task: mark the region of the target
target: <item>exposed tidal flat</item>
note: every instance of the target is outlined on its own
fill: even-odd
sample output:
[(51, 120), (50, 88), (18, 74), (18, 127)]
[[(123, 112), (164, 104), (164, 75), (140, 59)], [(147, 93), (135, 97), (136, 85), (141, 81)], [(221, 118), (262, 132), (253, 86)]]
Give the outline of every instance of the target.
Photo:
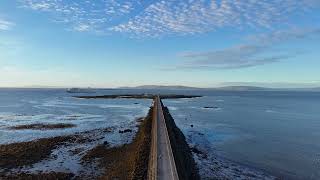
[[(3, 125), (1, 130), (4, 134), (17, 133), (21, 133), (21, 139), (3, 140), (4, 143), (0, 144), (0, 179), (97, 179), (111, 179), (115, 178), (126, 179), (145, 179), (147, 172), (147, 164), (149, 158), (150, 148), (152, 109), (145, 111), (145, 107), (140, 105), (144, 103), (148, 110), (151, 104), (150, 100), (136, 101), (141, 98), (136, 98), (132, 101), (114, 100), (108, 100), (102, 104), (100, 99), (98, 104), (87, 104), (82, 101), (79, 103), (69, 101), (78, 99), (73, 97), (58, 97), (58, 101), (55, 100), (35, 105), (36, 108), (43, 106), (51, 107), (50, 110), (56, 111), (61, 108), (64, 113), (48, 114), (41, 115), (24, 113), (16, 114), (13, 112), (6, 112), (2, 114)], [(100, 107), (104, 109), (112, 109), (118, 113), (126, 113), (113, 123), (108, 119), (104, 119), (106, 123), (94, 119), (104, 118), (98, 114), (91, 114), (87, 116), (83, 113), (71, 113), (64, 114), (69, 107), (71, 111), (82, 110), (83, 106), (90, 108), (87, 106), (94, 106), (95, 110)], [(80, 129), (82, 122), (89, 126), (91, 121), (101, 124), (99, 127), (94, 126)], [(189, 151), (189, 158), (193, 156), (185, 144), (185, 150), (179, 153), (187, 154)], [(141, 117), (137, 115), (131, 115), (127, 113), (134, 113), (137, 109), (142, 111)], [(186, 165), (192, 170), (187, 172), (195, 172), (196, 168)], [(27, 139), (24, 137), (29, 135), (33, 138)], [(58, 123), (47, 118), (54, 118)], [(36, 101), (28, 101), (34, 105)], [(106, 117), (112, 118), (109, 113)], [(185, 98), (187, 96), (178, 96)]]
[[(86, 179), (98, 177), (104, 174), (104, 168), (100, 167), (99, 161), (93, 159), (84, 161), (84, 157), (89, 157), (88, 154), (98, 147), (104, 146), (108, 149), (117, 148), (132, 143), (139, 127), (148, 113), (152, 100), (147, 99), (115, 100), (88, 100), (75, 98), (64, 92), (64, 90), (16, 89), (3, 92), (0, 91), (1, 106), (0, 113), (0, 179), (14, 179), (18, 178), (23, 179), (49, 178), (53, 179), (60, 178), (76, 178), (80, 176)], [(10, 104), (15, 102), (16, 106)], [(13, 95), (8, 98), (8, 94)]]
[[(163, 101), (174, 119), (177, 126), (184, 135), (202, 179), (273, 179), (277, 177), (285, 179), (319, 179), (319, 146), (320, 130), (318, 109), (320, 99), (318, 94), (312, 94), (276, 92), (259, 93), (255, 92), (244, 92), (162, 91), (163, 94), (171, 94), (202, 95), (195, 98), (167, 99)], [(1, 157), (0, 168), (0, 174), (12, 179), (21, 178), (61, 177), (63, 179), (100, 177), (106, 173), (117, 177), (117, 172), (109, 167), (116, 167), (133, 170), (133, 167), (139, 167), (137, 157), (146, 157), (145, 151), (139, 151), (143, 156), (130, 156), (126, 153), (143, 149), (148, 145), (146, 136), (141, 135), (144, 125), (152, 100), (148, 98), (110, 98), (76, 98), (58, 89), (36, 89), (32, 90), (14, 89), (12, 90), (0, 90), (0, 151)], [(146, 91), (132, 90), (105, 90), (101, 92), (97, 92), (96, 96), (102, 96), (106, 94), (115, 95), (142, 94)], [(134, 171), (141, 177), (141, 172), (146, 171), (142, 168)], [(126, 164), (116, 163), (112, 157), (118, 157), (117, 162), (129, 162)], [(116, 166), (103, 167), (109, 162)], [(152, 95), (161, 92), (149, 90)], [(31, 154), (38, 154), (33, 159)], [(51, 126), (57, 128), (47, 128)]]

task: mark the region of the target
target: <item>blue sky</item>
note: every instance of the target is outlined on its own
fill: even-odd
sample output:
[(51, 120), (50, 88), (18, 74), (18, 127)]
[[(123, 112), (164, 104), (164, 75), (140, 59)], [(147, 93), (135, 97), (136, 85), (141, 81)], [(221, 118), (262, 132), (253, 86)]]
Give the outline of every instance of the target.
[(147, 84), (162, 85), (181, 85), (205, 87), (210, 87), (228, 85), (258, 85), (276, 87), (298, 87), (320, 86), (320, 0), (183, 0), (149, 0), (41, 0), (1, 0), (0, 5), (0, 87), (43, 86), (59, 86), (68, 87), (73, 86), (110, 87), (143, 85)]

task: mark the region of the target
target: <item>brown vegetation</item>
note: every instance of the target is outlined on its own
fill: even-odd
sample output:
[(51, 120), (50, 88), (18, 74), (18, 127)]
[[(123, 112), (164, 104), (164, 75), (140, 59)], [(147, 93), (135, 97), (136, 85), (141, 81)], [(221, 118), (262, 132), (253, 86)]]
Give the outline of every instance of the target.
[(83, 163), (90, 163), (98, 158), (98, 163), (100, 167), (104, 168), (104, 174), (100, 179), (146, 179), (147, 177), (148, 163), (150, 150), (151, 136), (152, 112), (152, 108), (150, 108), (148, 115), (142, 122), (136, 135), (132, 143), (121, 145), (123, 146), (109, 148), (108, 146), (104, 145), (100, 145), (96, 147), (87, 153), (83, 158)]
[(36, 174), (22, 173), (13, 175), (3, 176), (5, 175), (0, 175), (0, 179), (5, 180), (44, 180), (42, 179), (49, 180), (59, 180), (72, 179), (73, 175), (74, 176), (72, 173), (54, 172), (50, 172), (48, 173), (40, 173)]
[[(103, 173), (98, 179), (147, 179), (148, 164), (149, 160), (151, 141), (151, 133), (153, 113), (153, 107), (151, 107), (146, 118), (137, 120), (140, 124), (138, 131), (131, 143), (111, 148), (107, 142), (97, 146), (88, 152), (82, 159), (82, 163), (87, 165), (98, 163), (99, 168), (101, 168)], [(15, 143), (11, 144), (0, 145), (0, 168), (7, 170), (33, 164), (49, 157), (52, 152), (57, 146), (69, 143), (83, 143), (88, 140), (80, 134), (75, 134), (75, 135), (55, 137), (51, 138), (44, 138), (28, 142)], [(199, 179), (198, 170), (192, 155), (191, 151), (196, 151), (196, 149), (190, 149), (183, 134), (175, 124), (173, 119), (169, 113), (168, 109), (164, 107), (164, 113), (176, 165), (180, 180), (181, 179), (195, 179), (195, 180)], [(0, 175), (0, 179), (70, 179), (74, 178), (73, 174), (56, 172), (51, 172), (47, 173), (30, 174), (24, 173), (4, 175)], [(103, 132), (109, 132), (113, 130), (112, 128), (105, 128)], [(73, 153), (79, 153), (77, 148)], [(128, 130), (123, 130), (123, 132), (131, 132)]]
[(27, 165), (31, 165), (49, 157), (53, 149), (54, 149), (59, 145), (66, 144), (64, 143), (77, 141), (79, 137), (75, 136), (59, 136), (61, 137), (44, 138), (37, 140), (26, 142), (15, 143), (9, 144), (0, 145), (0, 168), (5, 168), (7, 169), (21, 167)]
[(56, 124), (40, 124), (38, 123), (36, 124), (20, 125), (12, 127), (9, 127), (9, 129), (16, 130), (30, 129), (37, 130), (43, 130), (58, 129), (71, 128), (77, 126), (73, 124), (60, 123)]
[(116, 99), (120, 98), (131, 99), (153, 99), (154, 97), (154, 95), (146, 94), (124, 94), (120, 95), (110, 95), (94, 96), (74, 96), (78, 98), (91, 99)]

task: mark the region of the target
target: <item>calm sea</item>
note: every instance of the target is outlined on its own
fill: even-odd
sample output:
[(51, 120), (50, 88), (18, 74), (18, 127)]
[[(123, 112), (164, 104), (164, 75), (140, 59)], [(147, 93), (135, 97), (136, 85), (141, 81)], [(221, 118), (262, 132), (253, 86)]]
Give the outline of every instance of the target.
[[(193, 136), (196, 132), (201, 132), (204, 136), (193, 138), (189, 138), (189, 142), (210, 150), (209, 152), (248, 166), (264, 170), (266, 172), (287, 179), (320, 179), (320, 93), (310, 92), (222, 92), (197, 92), (206, 96), (205, 97), (180, 101), (174, 100), (166, 100), (165, 103), (169, 108), (177, 123), (187, 136)], [(210, 106), (215, 107), (211, 110), (203, 107)], [(194, 124), (193, 128), (189, 125)]]
[[(100, 90), (95, 94), (143, 93), (192, 94), (205, 96), (201, 98), (174, 100), (164, 100), (177, 124), (185, 134), (190, 144), (196, 144), (216, 156), (220, 156), (233, 162), (242, 164), (246, 166), (256, 168), (277, 176), (293, 179), (320, 179), (320, 93), (312, 92), (293, 92), (249, 91), (245, 92), (211, 91), (125, 90)], [(125, 126), (127, 122), (133, 121), (135, 117), (141, 116), (146, 113), (152, 102), (147, 100), (81, 100), (73, 98), (71, 94), (66, 93), (64, 89), (0, 89), (0, 143), (7, 143), (27, 140), (38, 137), (56, 135), (54, 134), (35, 134), (28, 131), (14, 136), (4, 128), (11, 125), (44, 121), (49, 122), (56, 121), (66, 118), (70, 115), (76, 115), (80, 118), (79, 126), (69, 133), (84, 130), (88, 127), (93, 129), (100, 126), (120, 125)], [(203, 135), (200, 137), (193, 136), (195, 133)]]

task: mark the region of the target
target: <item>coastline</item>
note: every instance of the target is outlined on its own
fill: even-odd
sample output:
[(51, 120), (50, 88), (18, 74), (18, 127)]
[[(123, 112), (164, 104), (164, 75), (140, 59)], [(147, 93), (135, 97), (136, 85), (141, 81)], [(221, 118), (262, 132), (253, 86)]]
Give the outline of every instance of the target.
[[(150, 139), (149, 136), (152, 114), (149, 113), (145, 118), (139, 118), (135, 120), (139, 124), (138, 130), (132, 141), (118, 146), (111, 146), (106, 140), (103, 144), (98, 144), (92, 148), (84, 151), (81, 147), (93, 141), (92, 136), (95, 136), (97, 132), (107, 134), (114, 130), (112, 128), (100, 129), (88, 131), (66, 136), (61, 136), (49, 138), (41, 138), (33, 141), (4, 144), (0, 145), (0, 179), (74, 179), (72, 178), (108, 179), (111, 177), (122, 177), (126, 179), (133, 174), (133, 177), (144, 177), (146, 173), (146, 168), (143, 163), (148, 160), (149, 146)], [(33, 165), (44, 162), (56, 158), (52, 155), (63, 148), (69, 148), (69, 151), (60, 151), (60, 153), (69, 153), (79, 155), (81, 165), (89, 171), (77, 174), (63, 170), (61, 171), (33, 171)], [(131, 134), (131, 129), (123, 132), (113, 132), (118, 134), (127, 133)]]
[[(117, 94), (113, 95), (109, 95), (85, 96), (74, 96), (75, 98), (88, 99), (154, 99), (154, 94)], [(196, 98), (201, 97), (203, 96), (195, 95), (181, 95), (173, 94), (170, 94), (166, 95), (160, 95), (159, 97), (162, 99), (177, 99), (192, 98)]]
[[(138, 129), (131, 142), (125, 143), (118, 146), (112, 146), (106, 141), (97, 145), (92, 148), (85, 151), (80, 148), (72, 148), (67, 151), (59, 151), (65, 153), (82, 154), (80, 161), (81, 165), (88, 168), (88, 172), (82, 172), (78, 174), (66, 171), (29, 171), (35, 164), (47, 161), (52, 158), (52, 154), (56, 153), (57, 149), (65, 148), (73, 146), (77, 147), (92, 141), (91, 137), (95, 132), (91, 131), (79, 133), (71, 135), (48, 138), (42, 138), (27, 142), (22, 142), (0, 145), (0, 166), (3, 170), (0, 177), (2, 179), (23, 179), (27, 178), (32, 179), (71, 179), (75, 178), (106, 179), (112, 179), (116, 178), (123, 179), (146, 179), (147, 176), (149, 155), (150, 151), (152, 119), (153, 113), (152, 114), (153, 107), (150, 107), (149, 111), (146, 117), (137, 119), (138, 125)], [(172, 119), (166, 119), (173, 148), (175, 161), (179, 164), (179, 176), (184, 179), (199, 179), (198, 172), (189, 147), (182, 132), (176, 127)], [(95, 130), (101, 133), (108, 133), (114, 130), (107, 127), (107, 129)], [(115, 133), (123, 134), (131, 133), (131, 129), (125, 129)], [(166, 118), (168, 118), (168, 112), (166, 108)]]
[[(271, 171), (266, 171), (262, 168), (257, 168), (254, 164), (246, 163), (240, 163), (232, 159), (227, 159), (215, 153), (210, 152), (210, 149), (205, 149), (200, 146), (196, 143), (189, 141), (189, 135), (192, 136), (197, 134), (189, 134), (185, 134), (193, 159), (194, 158), (196, 165), (200, 171), (199, 172), (200, 176), (205, 179), (210, 177), (223, 178), (234, 178), (238, 177), (254, 179), (264, 178), (265, 179), (277, 179), (272, 175), (278, 176), (277, 172)], [(222, 112), (220, 111), (214, 111), (216, 107), (220, 107), (219, 105), (211, 104), (204, 104), (198, 105), (199, 111), (208, 113), (217, 114)], [(132, 129), (133, 126), (130, 125), (130, 127), (125, 125), (120, 127), (120, 129), (124, 136), (129, 135), (135, 136), (136, 130), (133, 130), (132, 133), (126, 129)], [(206, 134), (199, 129), (197, 125), (194, 121), (190, 123), (188, 122), (189, 129), (191, 124), (194, 125), (193, 130), (195, 130), (195, 133), (202, 133)], [(223, 98), (216, 98), (210, 102), (224, 104), (228, 100), (219, 100)], [(42, 172), (38, 174), (42, 176), (46, 175), (50, 176), (58, 172)], [(106, 149), (102, 148), (96, 148), (100, 151), (101, 150), (106, 151), (104, 150), (112, 148), (115, 146), (109, 146), (107, 141), (104, 147), (108, 147)], [(36, 174), (26, 174), (25, 172), (20, 174), (25, 176), (33, 176)], [(103, 170), (98, 167), (99, 173), (103, 174)], [(126, 144), (130, 144), (131, 140), (127, 141), (122, 141)], [(171, 118), (179, 118), (173, 113)], [(121, 134), (118, 130), (113, 130), (117, 134)], [(201, 107), (208, 107), (204, 111)], [(181, 106), (186, 103), (182, 101)], [(179, 120), (177, 126), (181, 125)], [(279, 178), (286, 178), (280, 175)], [(186, 115), (188, 115), (188, 111), (185, 111)], [(134, 99), (132, 104), (136, 103)], [(168, 105), (169, 109), (171, 107), (169, 103)], [(200, 118), (194, 117), (195, 120)], [(199, 136), (203, 136), (203, 134), (199, 134)], [(209, 166), (211, 168), (204, 169)], [(179, 105), (178, 108), (182, 109)], [(184, 131), (184, 128), (180, 129)], [(188, 100), (185, 101), (188, 102), (190, 101)], [(180, 118), (183, 120), (185, 118)], [(211, 157), (209, 154), (211, 153)]]

